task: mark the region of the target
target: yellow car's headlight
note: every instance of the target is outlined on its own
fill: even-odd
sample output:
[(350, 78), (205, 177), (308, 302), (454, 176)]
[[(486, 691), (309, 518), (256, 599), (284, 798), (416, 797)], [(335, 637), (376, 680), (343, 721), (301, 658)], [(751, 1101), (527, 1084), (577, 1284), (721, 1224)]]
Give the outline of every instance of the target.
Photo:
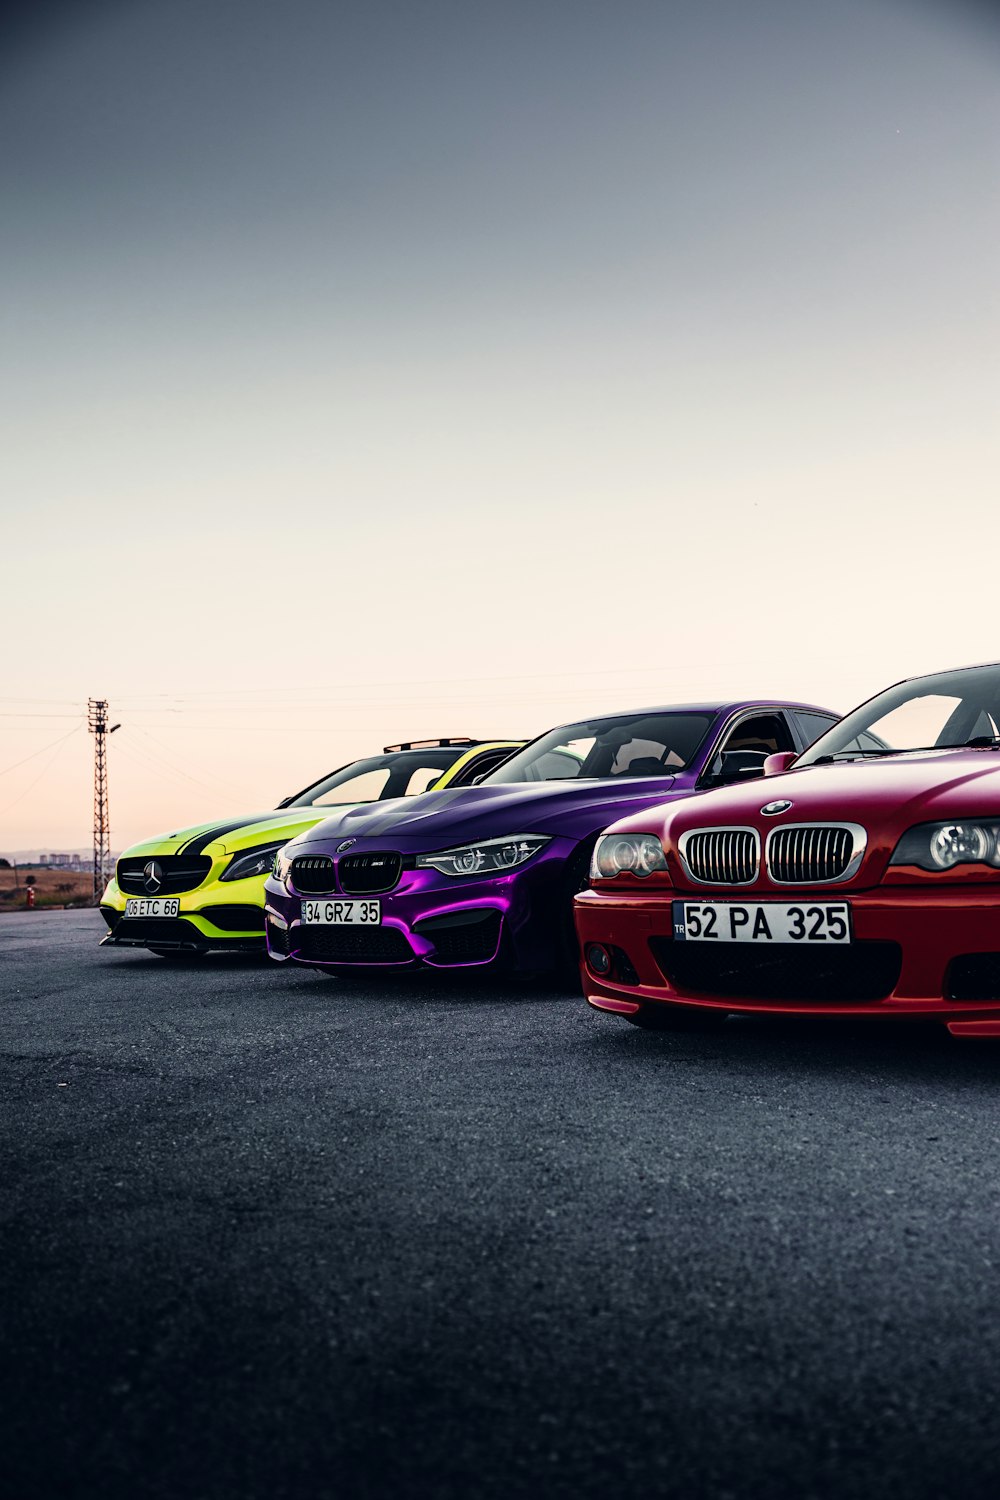
[(273, 869), (276, 855), (283, 845), (273, 843), (243, 852), (235, 856), (220, 877), (221, 882), (236, 881), (266, 874)]

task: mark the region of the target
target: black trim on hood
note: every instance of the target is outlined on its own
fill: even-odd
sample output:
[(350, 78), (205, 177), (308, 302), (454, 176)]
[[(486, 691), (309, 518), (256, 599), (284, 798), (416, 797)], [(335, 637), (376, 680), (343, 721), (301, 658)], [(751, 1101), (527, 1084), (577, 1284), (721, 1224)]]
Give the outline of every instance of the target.
[(272, 809), (270, 812), (217, 825), (180, 846), (176, 852), (182, 852), (186, 854), (201, 854), (208, 844), (230, 832), (240, 829), (252, 827), (255, 823), (262, 823), (269, 819), (282, 821), (275, 818), (275, 813)]

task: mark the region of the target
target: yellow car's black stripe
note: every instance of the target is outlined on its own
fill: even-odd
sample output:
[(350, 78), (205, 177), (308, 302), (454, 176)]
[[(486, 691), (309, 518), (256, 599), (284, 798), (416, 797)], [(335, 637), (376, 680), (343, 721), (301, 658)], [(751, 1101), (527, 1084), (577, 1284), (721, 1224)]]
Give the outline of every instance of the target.
[(198, 835), (178, 848), (176, 852), (192, 855), (201, 854), (210, 843), (228, 833), (270, 820), (278, 822), (269, 813), (256, 816), (244, 817), (238, 820), (216, 825)]

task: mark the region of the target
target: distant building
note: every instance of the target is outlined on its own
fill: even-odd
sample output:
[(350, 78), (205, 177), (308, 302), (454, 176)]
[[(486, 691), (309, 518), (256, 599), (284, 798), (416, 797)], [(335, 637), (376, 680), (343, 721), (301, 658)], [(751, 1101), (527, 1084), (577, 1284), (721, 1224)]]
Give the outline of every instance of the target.
[[(82, 854), (78, 852), (51, 852), (39, 854), (39, 865), (43, 868), (72, 873), (93, 873), (93, 854)], [(114, 856), (112, 856), (112, 866), (114, 861)]]

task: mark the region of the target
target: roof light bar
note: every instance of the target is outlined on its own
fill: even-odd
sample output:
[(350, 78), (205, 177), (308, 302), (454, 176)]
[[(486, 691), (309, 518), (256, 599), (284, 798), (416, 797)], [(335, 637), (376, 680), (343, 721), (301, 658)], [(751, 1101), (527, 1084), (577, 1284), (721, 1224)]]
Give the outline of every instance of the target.
[(445, 737), (400, 743), (383, 747), (384, 754), (431, 748), (437, 748), (457, 746), (470, 746), (480, 743), (470, 737)]

